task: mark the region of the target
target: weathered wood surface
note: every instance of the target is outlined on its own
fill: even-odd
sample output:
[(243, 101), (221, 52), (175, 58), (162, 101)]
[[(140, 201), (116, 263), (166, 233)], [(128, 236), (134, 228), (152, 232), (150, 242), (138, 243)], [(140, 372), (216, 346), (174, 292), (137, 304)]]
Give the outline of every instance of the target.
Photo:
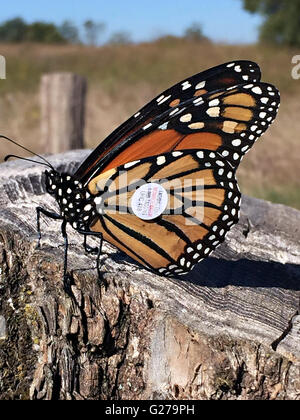
[(55, 154), (74, 149), (84, 148), (85, 105), (87, 83), (85, 78), (76, 74), (65, 72), (55, 73), (44, 74), (41, 79), (40, 90), (41, 118), (41, 139), (42, 149), (47, 153)]
[[(300, 264), (300, 212), (289, 208), (246, 197), (243, 200), (241, 222), (231, 231), (226, 241), (211, 258), (200, 264), (191, 274), (180, 280), (172, 280), (156, 276), (137, 266), (132, 260), (106, 243), (102, 260), (102, 268), (108, 287), (99, 286), (95, 268), (95, 257), (85, 255), (81, 245), (82, 237), (70, 228), (69, 268), (73, 270), (71, 287), (64, 290), (62, 279), (63, 243), (58, 222), (42, 219), (42, 249), (36, 250), (36, 225), (35, 206), (41, 205), (49, 209), (56, 209), (55, 202), (45, 192), (41, 179), (43, 168), (26, 162), (11, 162), (0, 166), (0, 392), (0, 398), (63, 399), (192, 399), (300, 399), (300, 318), (299, 314)], [(76, 151), (52, 157), (51, 162), (58, 168), (72, 171), (88, 151)]]

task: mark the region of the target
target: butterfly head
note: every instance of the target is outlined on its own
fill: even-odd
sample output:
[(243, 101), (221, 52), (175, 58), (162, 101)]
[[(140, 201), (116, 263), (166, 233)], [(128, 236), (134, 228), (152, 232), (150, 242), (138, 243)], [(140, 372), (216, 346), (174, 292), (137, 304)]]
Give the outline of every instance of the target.
[(46, 181), (46, 189), (49, 194), (53, 195), (59, 205), (61, 214), (75, 229), (79, 229), (86, 230), (95, 217), (95, 205), (90, 194), (76, 178), (67, 173), (60, 173), (54, 170), (45, 172)]

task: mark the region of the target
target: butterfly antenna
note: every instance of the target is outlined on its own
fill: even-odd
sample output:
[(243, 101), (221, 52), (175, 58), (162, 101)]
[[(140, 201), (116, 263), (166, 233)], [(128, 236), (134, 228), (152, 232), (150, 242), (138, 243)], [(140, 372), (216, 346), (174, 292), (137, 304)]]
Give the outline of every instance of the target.
[[(19, 147), (24, 150), (36, 156), (45, 162), (44, 166), (45, 165), (49, 167), (53, 170), (54, 170), (53, 166), (42, 156), (30, 150), (24, 146), (11, 139), (6, 136), (2, 135), (0, 135), (0, 139), (1, 138), (5, 139)], [(17, 157), (19, 156), (9, 155), (4, 159), (5, 161), (10, 157)], [(31, 161), (36, 163), (40, 163), (41, 162), (36, 162), (32, 160)], [(30, 159), (22, 158), (24, 160), (28, 160)]]
[(49, 167), (49, 164), (42, 162), (38, 162), (32, 159), (26, 158), (19, 156), (11, 154), (10, 155), (6, 155), (4, 158), (4, 160), (5, 162), (9, 160), (10, 158), (14, 158), (27, 161), (40, 164), (41, 165), (43, 165)]

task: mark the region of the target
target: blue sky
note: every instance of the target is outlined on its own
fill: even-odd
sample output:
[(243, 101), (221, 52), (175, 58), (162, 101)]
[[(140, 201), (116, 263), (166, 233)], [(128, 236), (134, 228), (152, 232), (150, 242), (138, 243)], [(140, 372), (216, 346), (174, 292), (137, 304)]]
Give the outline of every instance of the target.
[(117, 31), (128, 31), (134, 41), (148, 40), (157, 36), (167, 34), (181, 35), (185, 29), (194, 22), (202, 23), (205, 34), (213, 40), (235, 43), (245, 43), (254, 42), (257, 38), (257, 29), (261, 21), (259, 17), (251, 15), (243, 10), (241, 0), (156, 0), (149, 1), (141, 0), (32, 0), (10, 0), (1, 2), (0, 11), (0, 21), (19, 16), (30, 22), (37, 20), (50, 21), (59, 24), (64, 20), (71, 20), (79, 26), (86, 20), (103, 21), (107, 24), (106, 37)]

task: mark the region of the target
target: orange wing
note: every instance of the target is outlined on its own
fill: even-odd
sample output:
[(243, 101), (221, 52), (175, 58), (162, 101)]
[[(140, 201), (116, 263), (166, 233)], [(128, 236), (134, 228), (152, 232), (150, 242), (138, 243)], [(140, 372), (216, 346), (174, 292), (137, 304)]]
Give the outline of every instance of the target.
[[(119, 166), (125, 162), (172, 151), (178, 145), (179, 150), (195, 148), (205, 148), (209, 150), (221, 150), (223, 146), (227, 146), (222, 151), (229, 161), (236, 167), (241, 157), (254, 141), (252, 137), (257, 138), (264, 132), (276, 115), (279, 99), (275, 88), (260, 83), (260, 70), (256, 63), (248, 61), (238, 61), (226, 63), (195, 75), (181, 82), (159, 95), (106, 138), (89, 156), (78, 169), (75, 175), (85, 186), (95, 176), (115, 166)], [(231, 143), (236, 139), (231, 136), (237, 133), (243, 138), (241, 150), (231, 149), (237, 147)], [(192, 113), (192, 120), (187, 124), (183, 124), (178, 115), (184, 111), (186, 115)], [(256, 125), (256, 121), (265, 123), (254, 133), (248, 131)], [(219, 98), (222, 106), (219, 113), (217, 102)], [(232, 89), (241, 95), (230, 95)], [(162, 133), (167, 128), (168, 133)], [(265, 117), (258, 116), (266, 113)], [(264, 93), (267, 88), (271, 90)], [(196, 133), (201, 134), (196, 137)]]
[(87, 183), (99, 174), (128, 162), (175, 151), (206, 149), (219, 152), (233, 167), (237, 168), (244, 154), (248, 152), (255, 142), (267, 129), (276, 117), (279, 105), (279, 93), (273, 86), (263, 83), (242, 85), (188, 100), (170, 111), (156, 118), (123, 140), (103, 157), (101, 161), (86, 179)]
[[(128, 163), (95, 177), (89, 185), (89, 190), (98, 204), (97, 208), (98, 216), (90, 228), (93, 232), (101, 232), (105, 240), (113, 244), (143, 265), (164, 275), (184, 274), (191, 270), (197, 262), (208, 256), (225, 238), (226, 233), (238, 220), (240, 195), (233, 171), (229, 164), (216, 153), (204, 149), (197, 152), (186, 151), (169, 153)], [(167, 207), (159, 217), (151, 221), (142, 220), (133, 213), (131, 200), (134, 193), (141, 184), (141, 180), (160, 184), (167, 193), (168, 201)]]

